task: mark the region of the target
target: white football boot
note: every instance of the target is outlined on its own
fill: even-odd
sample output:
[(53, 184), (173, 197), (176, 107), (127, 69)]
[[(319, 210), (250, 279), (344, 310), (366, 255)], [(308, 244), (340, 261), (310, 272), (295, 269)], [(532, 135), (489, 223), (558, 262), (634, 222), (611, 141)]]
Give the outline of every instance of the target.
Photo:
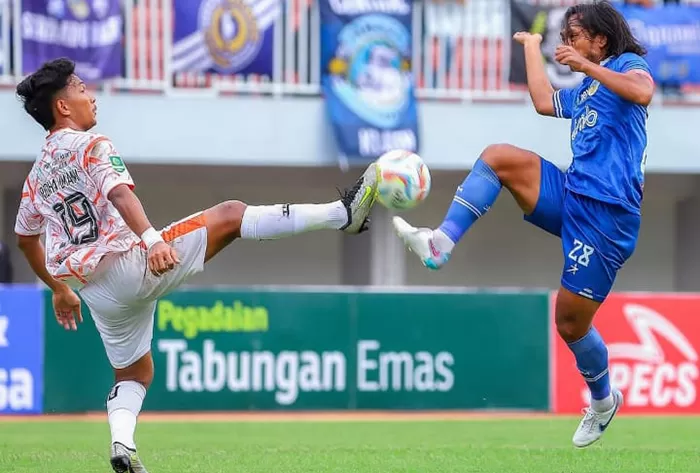
[(403, 241), (407, 248), (418, 256), (424, 266), (432, 270), (439, 270), (449, 259), (452, 252), (445, 250), (443, 243), (435, 238), (435, 231), (428, 228), (417, 228), (412, 226), (400, 217), (395, 216), (393, 219), (393, 225), (398, 235)]
[(612, 408), (605, 412), (599, 413), (590, 408), (584, 409), (584, 416), (573, 436), (573, 444), (579, 448), (587, 447), (597, 441), (604, 433), (620, 408), (623, 404), (623, 396), (620, 390), (613, 388), (612, 393), (614, 404)]
[(340, 230), (351, 234), (357, 234), (368, 230), (370, 222), (369, 216), (372, 208), (376, 200), (377, 192), (379, 169), (376, 163), (371, 163), (362, 175), (355, 183), (352, 188), (345, 189), (341, 196), (341, 200), (347, 211), (348, 221)]
[(110, 463), (115, 473), (148, 473), (141, 461), (136, 451), (118, 442), (114, 442), (111, 447), (111, 456)]

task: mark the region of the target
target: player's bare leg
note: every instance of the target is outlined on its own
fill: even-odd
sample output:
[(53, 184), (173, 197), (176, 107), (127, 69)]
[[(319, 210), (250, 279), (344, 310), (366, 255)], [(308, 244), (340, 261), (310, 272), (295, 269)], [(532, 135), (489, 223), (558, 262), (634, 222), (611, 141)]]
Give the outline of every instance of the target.
[(573, 442), (576, 447), (585, 447), (597, 441), (603, 434), (623, 403), (622, 393), (610, 385), (608, 369), (608, 351), (600, 335), (592, 324), (594, 317), (601, 303), (573, 293), (561, 286), (558, 293), (555, 309), (555, 321), (558, 332), (575, 356), (577, 367), (588, 385), (592, 395), (591, 406), (584, 410), (584, 415), (573, 437)]
[(506, 144), (497, 144), (486, 148), (463, 183), (459, 186), (443, 222), (438, 229), (420, 228), (413, 227), (400, 217), (394, 217), (393, 222), (396, 230), (410, 251), (416, 254), (424, 265), (430, 269), (437, 270), (448, 261), (453, 249), (474, 222), (488, 212), (498, 196), (502, 187), (508, 189), (526, 215), (534, 211), (539, 197), (541, 176), (541, 158), (535, 153)]
[(311, 231), (326, 229), (339, 230), (352, 234), (361, 233), (368, 228), (370, 211), (376, 199), (377, 183), (377, 171), (376, 164), (372, 163), (351, 188), (345, 190), (338, 200), (322, 204), (295, 204), (249, 205), (239, 201), (230, 201), (224, 202), (204, 211), (207, 230), (207, 246), (205, 261), (210, 259), (237, 238), (260, 240), (273, 240)]
[[(592, 324), (596, 313), (601, 303), (571, 292), (562, 286), (558, 293), (555, 311), (555, 319), (558, 333), (575, 356), (578, 368), (590, 389), (592, 398), (590, 407), (585, 410), (584, 415), (573, 437), (573, 444), (578, 447), (585, 447), (598, 440), (614, 417), (623, 402), (622, 392), (610, 385), (608, 369), (608, 353), (604, 342)], [(520, 207), (526, 215), (532, 214), (536, 208), (541, 191), (542, 181), (542, 162), (540, 157), (533, 153), (510, 146), (499, 145), (490, 148), (483, 158), (495, 172), (501, 182), (511, 193)]]
[[(503, 186), (509, 190), (525, 214), (529, 215), (534, 212), (541, 194), (542, 178), (542, 160), (537, 154), (508, 145), (495, 145), (487, 148), (464, 183), (459, 187), (443, 223), (438, 229), (414, 228), (401, 219), (395, 218), (394, 225), (407, 246), (420, 257), (424, 265), (432, 269), (438, 269), (446, 263), (453, 248), (475, 221), (487, 212)], [(609, 382), (607, 349), (597, 330), (591, 325), (600, 303), (573, 293), (562, 287), (559, 292), (556, 308), (556, 323), (558, 332), (575, 356), (579, 370), (590, 388), (592, 397), (591, 407), (586, 410), (573, 439), (574, 445), (583, 448), (599, 439), (623, 402), (620, 391), (611, 387)]]
[[(371, 164), (351, 188), (345, 190), (337, 201), (321, 204), (285, 204), (253, 206), (237, 201), (224, 202), (202, 212), (207, 230), (207, 243), (204, 259), (208, 261), (235, 239), (240, 238), (263, 240), (275, 239), (315, 230), (332, 229), (354, 234), (365, 231), (368, 227), (370, 212), (376, 198), (377, 178), (376, 164)], [(139, 412), (147, 390), (151, 383), (154, 371), (152, 357), (149, 353), (129, 367), (115, 370), (115, 385), (108, 398), (107, 405), (112, 436), (111, 464), (116, 473), (147, 473), (137, 454), (133, 437)]]
[(134, 439), (134, 435), (138, 417), (147, 391), (153, 379), (154, 373), (153, 359), (150, 352), (129, 367), (122, 369), (115, 369), (115, 384), (107, 399), (108, 418), (112, 437), (111, 454), (111, 463), (113, 470), (117, 473), (147, 473), (137, 453)]

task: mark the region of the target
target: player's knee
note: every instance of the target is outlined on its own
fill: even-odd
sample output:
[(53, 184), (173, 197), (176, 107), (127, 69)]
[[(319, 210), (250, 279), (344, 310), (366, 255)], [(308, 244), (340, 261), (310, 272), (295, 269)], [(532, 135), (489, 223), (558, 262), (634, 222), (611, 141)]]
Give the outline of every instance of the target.
[(590, 327), (590, 323), (587, 317), (579, 317), (576, 312), (568, 311), (559, 311), (555, 317), (556, 326), (558, 333), (563, 340), (568, 343), (572, 343), (586, 335)]
[(239, 234), (242, 220), (247, 205), (241, 201), (233, 200), (223, 202), (219, 205), (222, 218), (227, 228), (227, 233), (234, 234)]
[(479, 157), (494, 171), (501, 181), (507, 180), (509, 175), (517, 171), (521, 168), (530, 164), (526, 158), (527, 154), (521, 149), (509, 144), (495, 144), (487, 146)]
[(154, 379), (154, 374), (152, 370), (150, 372), (146, 372), (136, 373), (130, 376), (117, 376), (115, 380), (115, 384), (120, 382), (127, 381), (131, 381), (136, 382), (142, 385), (148, 390)]
[(152, 372), (148, 374), (145, 374), (137, 379), (132, 380), (136, 382), (137, 382), (142, 385), (143, 385), (146, 390), (148, 390), (153, 381), (154, 377), (154, 375)]
[(115, 384), (122, 381), (133, 381), (143, 385), (147, 389), (149, 388), (154, 378), (154, 365), (151, 358), (144, 357), (129, 367), (122, 369), (115, 370)]
[(143, 385), (146, 389), (148, 389), (152, 383), (154, 378), (154, 368), (152, 364), (148, 369), (143, 372), (137, 381)]

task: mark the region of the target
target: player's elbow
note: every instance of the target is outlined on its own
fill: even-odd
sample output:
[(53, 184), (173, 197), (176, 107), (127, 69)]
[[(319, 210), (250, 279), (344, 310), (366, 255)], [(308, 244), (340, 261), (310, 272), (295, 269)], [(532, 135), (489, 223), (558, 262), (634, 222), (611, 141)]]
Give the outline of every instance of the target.
[(121, 184), (114, 187), (109, 193), (107, 197), (114, 206), (118, 208), (129, 198), (132, 191), (126, 184)]
[(644, 106), (648, 106), (651, 102), (653, 98), (653, 89), (649, 88), (641, 88), (636, 95), (635, 102), (640, 105)]
[(629, 88), (631, 97), (629, 98), (633, 103), (644, 106), (648, 106), (651, 102), (653, 98), (654, 92), (654, 86), (646, 81), (638, 81), (635, 86)]
[(533, 88), (530, 89), (530, 94), (534, 108), (538, 114), (546, 116), (554, 116), (554, 91), (550, 85), (546, 83), (546, 87), (544, 86)]
[(538, 114), (546, 116), (554, 116), (553, 92), (547, 91), (547, 93), (542, 93), (532, 96), (534, 108)]
[(554, 116), (554, 109), (551, 101), (542, 100), (534, 102), (534, 106), (536, 111), (539, 115), (548, 116)]

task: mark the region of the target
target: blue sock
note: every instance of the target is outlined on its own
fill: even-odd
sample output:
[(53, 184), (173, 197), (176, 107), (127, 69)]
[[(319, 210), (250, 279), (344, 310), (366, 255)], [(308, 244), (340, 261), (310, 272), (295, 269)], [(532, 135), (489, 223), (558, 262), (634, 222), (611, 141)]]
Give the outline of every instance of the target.
[(604, 399), (610, 395), (611, 391), (608, 369), (608, 350), (598, 331), (593, 326), (586, 335), (577, 341), (568, 344), (569, 349), (574, 353), (579, 371), (588, 385), (593, 400), (600, 400)]
[(476, 220), (487, 212), (495, 201), (502, 187), (501, 183), (494, 171), (482, 159), (478, 159), (473, 168), (456, 192), (451, 205), (439, 229), (456, 244)]

